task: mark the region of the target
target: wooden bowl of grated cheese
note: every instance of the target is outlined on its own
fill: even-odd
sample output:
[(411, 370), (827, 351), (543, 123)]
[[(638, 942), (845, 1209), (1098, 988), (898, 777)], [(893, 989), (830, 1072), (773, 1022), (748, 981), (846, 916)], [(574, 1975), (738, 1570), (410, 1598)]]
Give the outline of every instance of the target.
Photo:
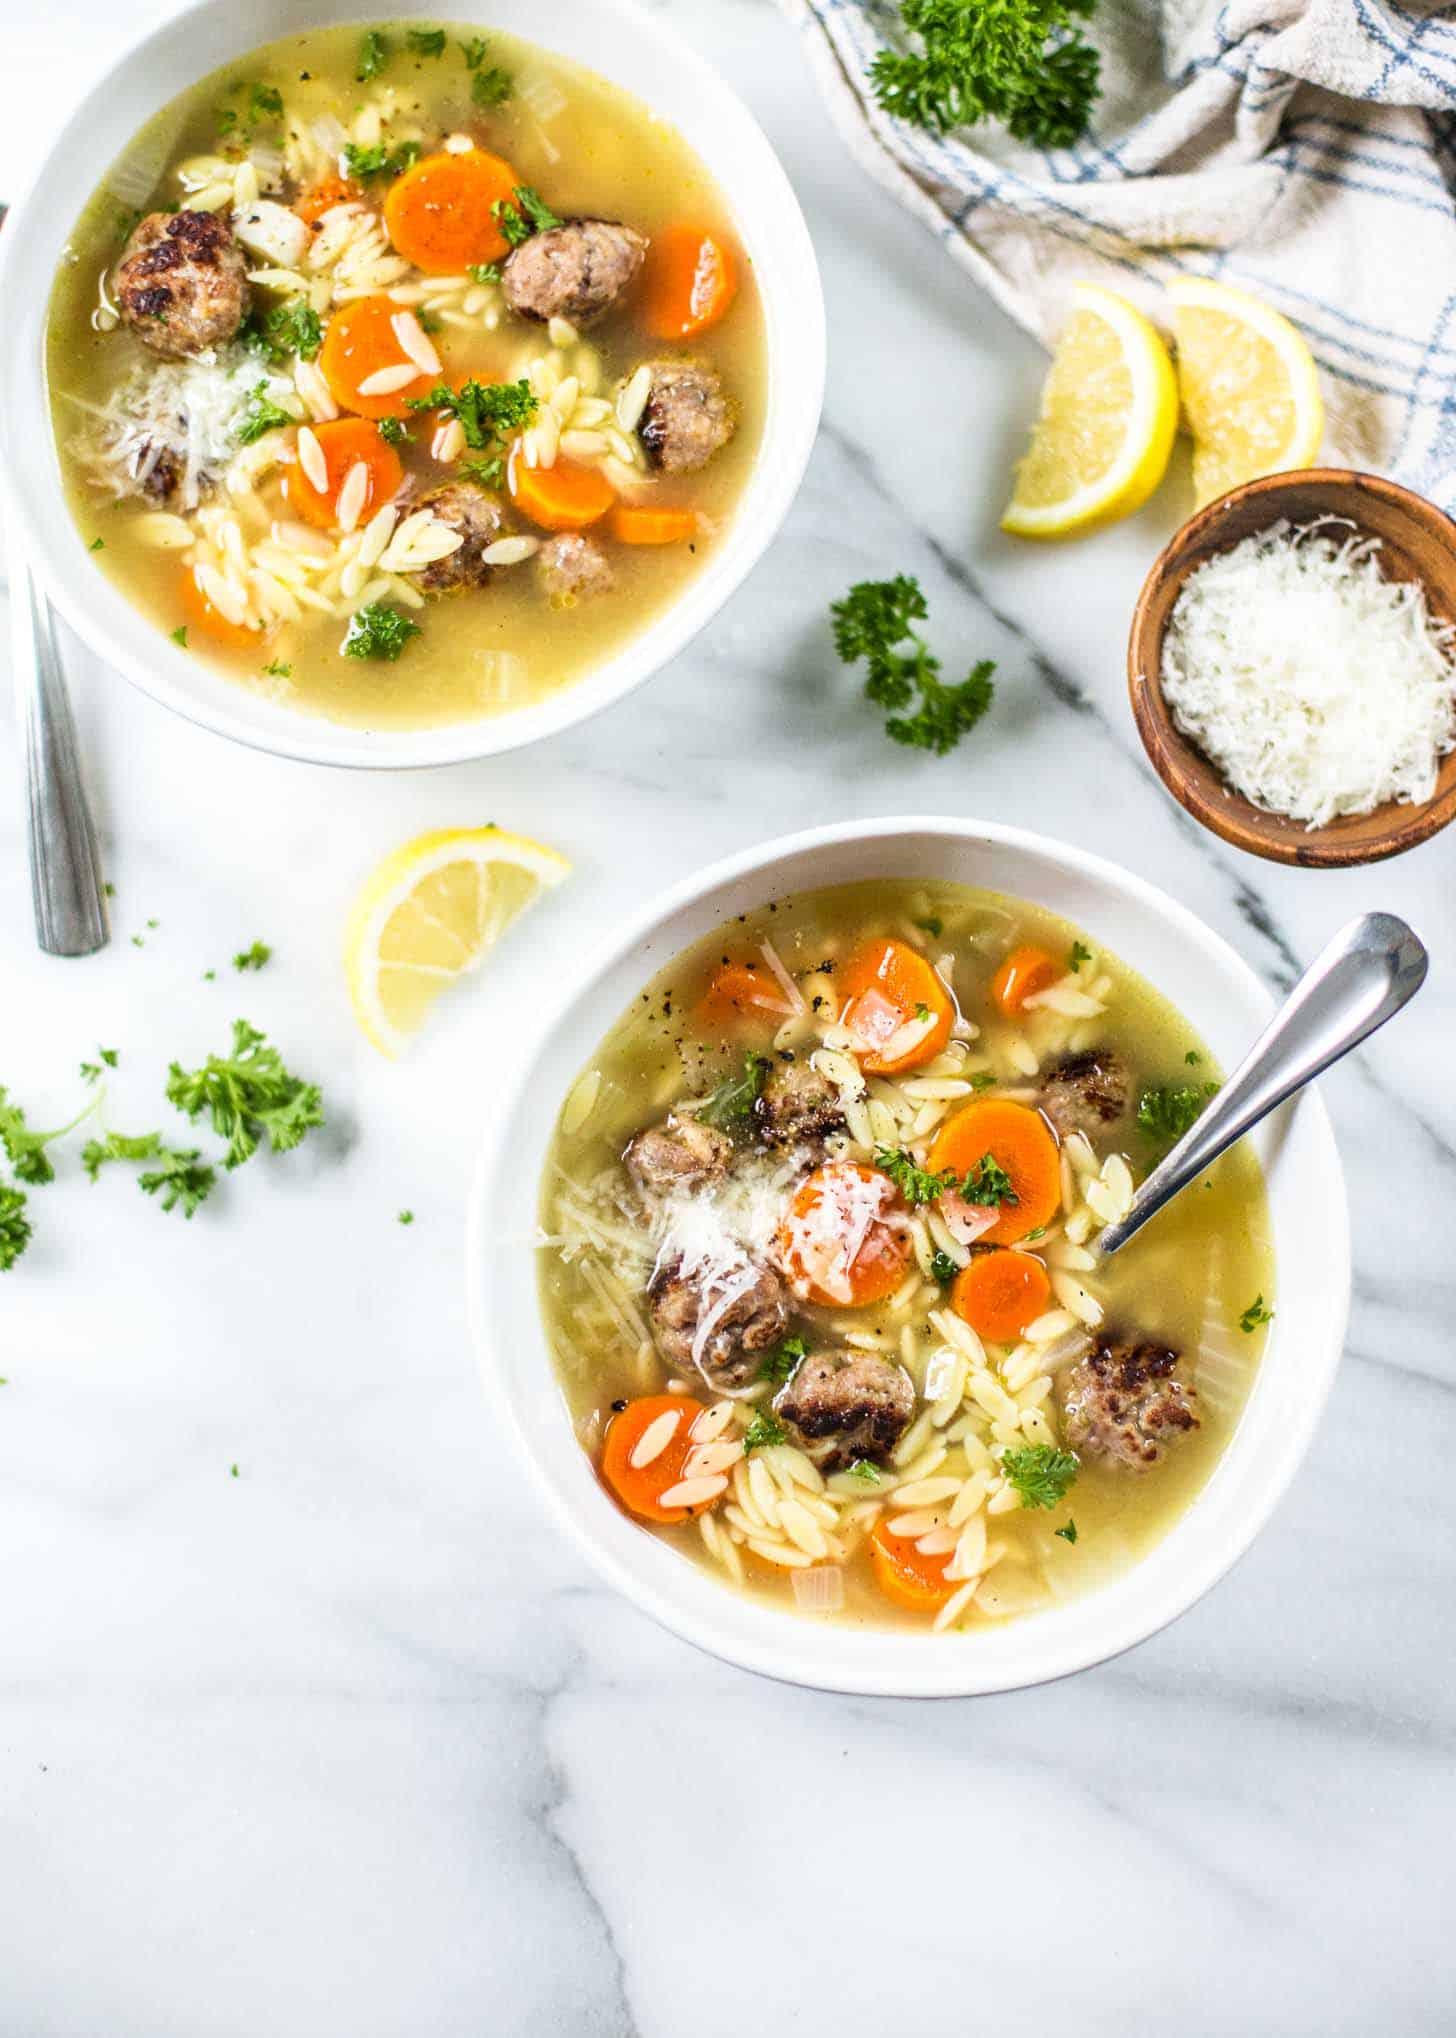
[(1382, 859), (1415, 847), (1456, 818), (1456, 524), (1427, 500), (1383, 478), (1346, 470), (1310, 469), (1262, 478), (1233, 491), (1199, 511), (1170, 541), (1145, 581), (1133, 619), (1127, 659), (1134, 720), (1153, 766), (1180, 804), (1223, 839), (1258, 856), (1305, 867), (1343, 867)]

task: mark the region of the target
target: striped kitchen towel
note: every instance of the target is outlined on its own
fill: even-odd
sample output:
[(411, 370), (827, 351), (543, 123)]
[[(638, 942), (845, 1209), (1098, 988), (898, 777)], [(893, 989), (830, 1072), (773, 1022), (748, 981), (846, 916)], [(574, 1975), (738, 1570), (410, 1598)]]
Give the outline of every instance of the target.
[(784, 0), (799, 21), (835, 119), (859, 161), (935, 232), (1019, 323), (1050, 344), (1067, 316), (1069, 287), (1090, 278), (1128, 295), (1166, 323), (1159, 283), (1181, 270), (1255, 290), (1301, 326), (1322, 369), (1328, 415), (1326, 456), (1388, 473), (1456, 509), (1456, 21), (1451, 7), (1401, 9), (1377, 0), (1102, 0), (1087, 34), (1101, 51), (1103, 92), (1084, 137), (1064, 150), (1024, 147), (989, 123), (943, 139), (889, 117), (877, 105), (868, 71), (877, 51), (907, 45), (891, 0)]

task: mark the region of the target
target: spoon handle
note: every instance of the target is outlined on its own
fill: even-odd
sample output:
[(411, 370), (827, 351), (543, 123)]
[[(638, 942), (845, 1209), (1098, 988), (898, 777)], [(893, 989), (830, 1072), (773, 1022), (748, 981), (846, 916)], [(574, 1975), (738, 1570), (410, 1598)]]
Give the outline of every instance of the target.
[(1386, 913), (1368, 913), (1347, 924), (1312, 964), (1258, 1040), (1188, 1132), (1141, 1185), (1125, 1218), (1103, 1231), (1099, 1243), (1103, 1254), (1115, 1252), (1169, 1201), (1282, 1102), (1381, 1027), (1412, 998), (1426, 978), (1429, 957), (1421, 941), (1400, 918)]
[(50, 607), (39, 590), (12, 528), (8, 548), (17, 717), (23, 746), (28, 814), (28, 841), (35, 923), (40, 949), (58, 956), (88, 955), (106, 945), (109, 936), (97, 841), (81, 773), (74, 725)]

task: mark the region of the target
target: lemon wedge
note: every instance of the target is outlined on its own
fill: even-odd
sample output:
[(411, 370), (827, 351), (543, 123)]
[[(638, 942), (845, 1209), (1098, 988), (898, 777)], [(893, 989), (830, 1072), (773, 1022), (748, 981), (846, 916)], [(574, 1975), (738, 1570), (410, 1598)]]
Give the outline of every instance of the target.
[(356, 1018), (371, 1043), (385, 1055), (398, 1056), (423, 1024), (436, 998), (456, 980), (480, 967), (506, 928), (547, 888), (560, 884), (571, 866), (550, 848), (494, 827), (432, 831), (416, 837), (386, 856), (363, 884), (352, 908), (345, 936), (345, 967)]
[(1169, 284), (1177, 349), (1177, 370), (1184, 417), (1194, 438), (1193, 477), (1199, 506), (1253, 478), (1313, 464), (1323, 434), (1323, 408), (1314, 361), (1302, 336), (1289, 321), (1250, 294), (1207, 279), (1183, 276)]
[(1170, 357), (1156, 329), (1134, 306), (1102, 287), (1082, 283), (1073, 291), (1074, 312), (1058, 343), (1046, 380), (1029, 452), (1018, 466), (1011, 500), (1002, 518), (1002, 529), (1024, 537), (1051, 538), (1069, 535), (1129, 515), (1147, 500), (1165, 473), (1177, 426), (1177, 389)]

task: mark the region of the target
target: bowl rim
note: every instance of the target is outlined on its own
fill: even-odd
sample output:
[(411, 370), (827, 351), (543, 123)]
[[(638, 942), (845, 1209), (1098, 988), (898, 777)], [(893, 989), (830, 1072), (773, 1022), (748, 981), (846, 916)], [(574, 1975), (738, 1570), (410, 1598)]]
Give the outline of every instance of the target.
[[(1438, 534), (1456, 549), (1456, 522), (1430, 500), (1384, 476), (1352, 468), (1311, 467), (1285, 470), (1239, 485), (1196, 511), (1171, 535), (1146, 575), (1135, 604), (1127, 645), (1127, 682), (1133, 715), (1147, 758), (1167, 791), (1197, 820), (1234, 847), (1284, 865), (1314, 869), (1347, 869), (1388, 859), (1423, 844), (1456, 819), (1456, 780), (1419, 807), (1392, 801), (1374, 812), (1392, 817), (1383, 831), (1354, 843), (1340, 836), (1337, 823), (1311, 829), (1259, 807), (1229, 786), (1212, 798), (1180, 762), (1197, 747), (1177, 728), (1163, 694), (1160, 668), (1161, 630), (1152, 644), (1151, 605), (1169, 579), (1181, 582), (1195, 566), (1194, 548), (1211, 553), (1224, 548), (1209, 542), (1239, 504), (1273, 497), (1268, 521), (1278, 520), (1277, 497), (1292, 486), (1318, 486), (1337, 496), (1353, 489), (1380, 495), (1416, 524)], [(1263, 825), (1278, 824), (1278, 833), (1255, 832), (1243, 821), (1255, 815)]]
[[(481, 1385), (493, 1407), (504, 1405), (513, 1441), (549, 1511), (597, 1574), (664, 1628), (725, 1662), (794, 1685), (854, 1694), (899, 1697), (964, 1697), (1032, 1687), (1111, 1660), (1171, 1624), (1208, 1592), (1244, 1556), (1281, 1501), (1310, 1446), (1344, 1352), (1351, 1284), (1349, 1217), (1341, 1165), (1324, 1100), (1312, 1090), (1297, 1100), (1302, 1129), (1317, 1155), (1328, 1229), (1321, 1239), (1323, 1338), (1301, 1346), (1301, 1394), (1293, 1420), (1272, 1435), (1255, 1502), (1216, 1550), (1204, 1550), (1179, 1584), (1149, 1609), (1124, 1615), (1103, 1642), (1043, 1651), (1037, 1668), (1010, 1672), (969, 1648), (959, 1655), (937, 1653), (919, 1636), (912, 1638), (923, 1657), (876, 1668), (871, 1653), (893, 1630), (867, 1630), (864, 1666), (826, 1665), (814, 1655), (821, 1628), (797, 1616), (778, 1615), (775, 1633), (748, 1641), (725, 1634), (714, 1613), (720, 1602), (739, 1604), (738, 1596), (668, 1550), (674, 1566), (689, 1570), (703, 1582), (689, 1609), (675, 1603), (626, 1553), (663, 1546), (614, 1510), (590, 1470), (586, 1478), (597, 1499), (635, 1540), (612, 1549), (552, 1476), (513, 1398), (500, 1345), (492, 1329), (489, 1256), (495, 1176), (510, 1135), (512, 1105), (563, 1024), (583, 1002), (599, 994), (605, 978), (683, 911), (745, 877), (765, 877), (790, 858), (846, 844), (883, 846), (918, 837), (1039, 856), (1168, 922), (1219, 972), (1267, 1015), (1275, 1000), (1231, 946), (1177, 900), (1132, 871), (1056, 838), (1004, 824), (949, 816), (900, 816), (828, 824), (744, 848), (688, 875), (641, 908), (572, 969), (516, 1066), (503, 1072), (494, 1103), (487, 1108), (465, 1219), (467, 1317)], [(1163, 1542), (1188, 1521), (1228, 1460), (1252, 1408), (1253, 1395), (1208, 1480)], [(551, 1387), (555, 1419), (569, 1430), (569, 1418), (542, 1338), (538, 1357)], [(1161, 1545), (1154, 1545), (1123, 1580), (1150, 1564)], [(532, 1196), (540, 1156), (532, 1152)], [(615, 1010), (598, 1025), (599, 1034), (617, 1017)], [(1289, 1123), (1290, 1103), (1273, 1122)], [(1025, 1628), (1018, 1620), (992, 1633)], [(1270, 1358), (1266, 1347), (1256, 1387)]]
[[(52, 166), (79, 145), (121, 79), (143, 81), (177, 38), (199, 38), (215, 22), (219, 46), (239, 57), (260, 44), (256, 33), (233, 32), (240, 17), (231, 0), (192, 0), (175, 13), (142, 28), (85, 86), (14, 201), (0, 243), (0, 298), (25, 304), (25, 275), (38, 279), (40, 304), (0, 340), (0, 499), (51, 603), (89, 650), (151, 698), (191, 723), (249, 748), (299, 762), (369, 770), (415, 769), (474, 761), (542, 741), (605, 710), (658, 673), (696, 639), (743, 583), (783, 527), (816, 443), (827, 374), (827, 321), (817, 255), (795, 191), (773, 146), (740, 96), (668, 18), (635, 0), (596, 0), (595, 8), (691, 81), (752, 173), (736, 186), (723, 174), (716, 180), (754, 262), (764, 320), (768, 404), (759, 448), (717, 554), (665, 609), (597, 666), (538, 702), (499, 716), (413, 729), (369, 729), (296, 709), (261, 707), (230, 679), (175, 647), (92, 561), (65, 496), (48, 401), (44, 340), (51, 283), (75, 219), (69, 213), (52, 220), (41, 202)], [(283, 0), (288, 21), (265, 25), (264, 42), (321, 26), (350, 26), (359, 16), (338, 0)], [(651, 62), (627, 88), (654, 114)], [(148, 107), (129, 128), (132, 134), (174, 97), (140, 92)], [(390, 20), (435, 14), (424, 0), (402, 0)], [(468, 0), (448, 0), (442, 20), (474, 20)], [(752, 222), (741, 204), (750, 182), (755, 193)], [(771, 239), (776, 282), (761, 257)], [(529, 27), (502, 24), (531, 40)], [(542, 47), (561, 50), (543, 31)]]

